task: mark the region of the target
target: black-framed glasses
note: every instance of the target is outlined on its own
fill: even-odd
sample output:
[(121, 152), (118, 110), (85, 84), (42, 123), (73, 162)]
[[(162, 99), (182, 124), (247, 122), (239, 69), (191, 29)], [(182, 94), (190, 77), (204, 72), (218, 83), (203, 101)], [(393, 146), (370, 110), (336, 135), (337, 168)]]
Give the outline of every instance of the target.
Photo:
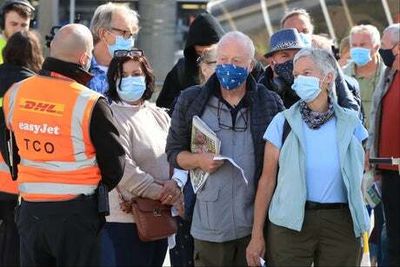
[[(232, 125), (228, 125), (221, 122), (221, 119), (220, 112), (221, 114), (222, 104), (220, 100), (218, 103), (217, 117), (218, 121), (218, 125), (220, 129), (231, 130), (237, 132), (244, 132), (247, 130), (248, 124), (248, 111), (244, 112), (240, 108), (238, 112), (239, 118), (242, 118), (244, 125), (242, 126), (237, 126), (232, 120)], [(239, 121), (241, 120), (236, 120)]]
[(135, 34), (130, 32), (131, 31), (124, 30), (114, 27), (110, 27), (109, 30), (114, 31), (118, 33), (119, 33), (119, 35), (123, 36), (124, 39), (127, 39), (131, 37), (135, 37)]
[(133, 49), (131, 50), (116, 50), (114, 53), (114, 57), (143, 57), (144, 55), (144, 54), (143, 50), (139, 49)]

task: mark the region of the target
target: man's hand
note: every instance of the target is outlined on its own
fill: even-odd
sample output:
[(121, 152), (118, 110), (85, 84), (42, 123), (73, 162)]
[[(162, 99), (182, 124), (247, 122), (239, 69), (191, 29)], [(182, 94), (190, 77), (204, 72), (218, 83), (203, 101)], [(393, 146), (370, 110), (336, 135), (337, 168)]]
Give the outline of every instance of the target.
[(160, 200), (162, 203), (163, 204), (168, 205), (172, 205), (177, 202), (181, 194), (181, 191), (177, 185), (176, 181), (172, 180), (168, 180), (163, 183), (163, 187), (160, 193)]
[(256, 237), (252, 237), (252, 238), (247, 247), (246, 252), (246, 257), (248, 266), (260, 266), (260, 257), (264, 259), (265, 249), (265, 242), (263, 236), (258, 236)]
[(197, 153), (198, 159), (198, 165), (202, 170), (207, 172), (211, 174), (212, 173), (219, 169), (224, 163), (224, 161), (222, 160), (213, 160), (213, 159), (215, 156), (215, 154), (209, 153), (199, 153), (198, 155)]

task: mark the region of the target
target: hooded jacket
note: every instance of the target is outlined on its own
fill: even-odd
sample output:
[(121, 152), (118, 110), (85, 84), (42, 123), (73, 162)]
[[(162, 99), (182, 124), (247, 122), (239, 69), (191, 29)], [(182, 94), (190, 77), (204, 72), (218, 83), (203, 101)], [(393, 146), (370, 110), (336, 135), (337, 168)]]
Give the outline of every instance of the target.
[(188, 33), (184, 51), (184, 57), (179, 60), (167, 75), (163, 85), (163, 87), (156, 102), (157, 106), (167, 108), (172, 110), (178, 96), (182, 90), (188, 87), (199, 84), (199, 79), (198, 75), (199, 69), (196, 61), (198, 57), (194, 48), (195, 45), (205, 46), (209, 45), (216, 44), (224, 34), (224, 30), (219, 23), (213, 16), (206, 12), (205, 12), (198, 15), (191, 25)]

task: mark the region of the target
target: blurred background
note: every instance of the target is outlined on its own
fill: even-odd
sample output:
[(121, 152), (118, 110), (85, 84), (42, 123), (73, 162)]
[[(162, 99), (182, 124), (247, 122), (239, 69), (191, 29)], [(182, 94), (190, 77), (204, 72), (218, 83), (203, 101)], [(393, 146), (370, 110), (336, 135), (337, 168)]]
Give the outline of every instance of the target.
[[(167, 73), (182, 54), (188, 28), (197, 14), (205, 10), (217, 17), (226, 31), (239, 30), (249, 35), (253, 40), (256, 46), (258, 59), (263, 60), (262, 55), (266, 52), (269, 38), (280, 27), (279, 22), (286, 10), (294, 8), (303, 8), (309, 11), (315, 25), (315, 34), (326, 34), (339, 43), (342, 38), (348, 35), (350, 28), (357, 24), (373, 24), (381, 31), (389, 24), (400, 21), (400, 0), (394, 0), (212, 0), (208, 1), (200, 0), (181, 1), (177, 0), (133, 0), (129, 1), (114, 1), (128, 4), (140, 14), (140, 31), (136, 41), (137, 47), (144, 50), (155, 71), (158, 86), (162, 84)], [(49, 33), (52, 26), (65, 24), (76, 21), (89, 26), (92, 15), (97, 6), (109, 1), (91, 0), (30, 0), (36, 8), (35, 28), (43, 37)]]

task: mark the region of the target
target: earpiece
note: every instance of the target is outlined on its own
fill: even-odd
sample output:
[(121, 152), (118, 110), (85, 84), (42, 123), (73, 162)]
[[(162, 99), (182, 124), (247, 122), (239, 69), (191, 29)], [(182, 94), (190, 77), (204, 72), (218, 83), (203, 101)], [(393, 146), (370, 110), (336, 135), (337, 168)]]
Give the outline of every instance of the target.
[[(4, 29), (5, 25), (5, 14), (4, 14), (6, 9), (11, 6), (17, 4), (23, 5), (27, 7), (32, 10), (32, 16), (35, 9), (30, 3), (28, 0), (6, 0), (2, 5), (0, 9), (0, 28), (3, 29)], [(31, 19), (31, 26), (35, 24), (33, 17)]]

